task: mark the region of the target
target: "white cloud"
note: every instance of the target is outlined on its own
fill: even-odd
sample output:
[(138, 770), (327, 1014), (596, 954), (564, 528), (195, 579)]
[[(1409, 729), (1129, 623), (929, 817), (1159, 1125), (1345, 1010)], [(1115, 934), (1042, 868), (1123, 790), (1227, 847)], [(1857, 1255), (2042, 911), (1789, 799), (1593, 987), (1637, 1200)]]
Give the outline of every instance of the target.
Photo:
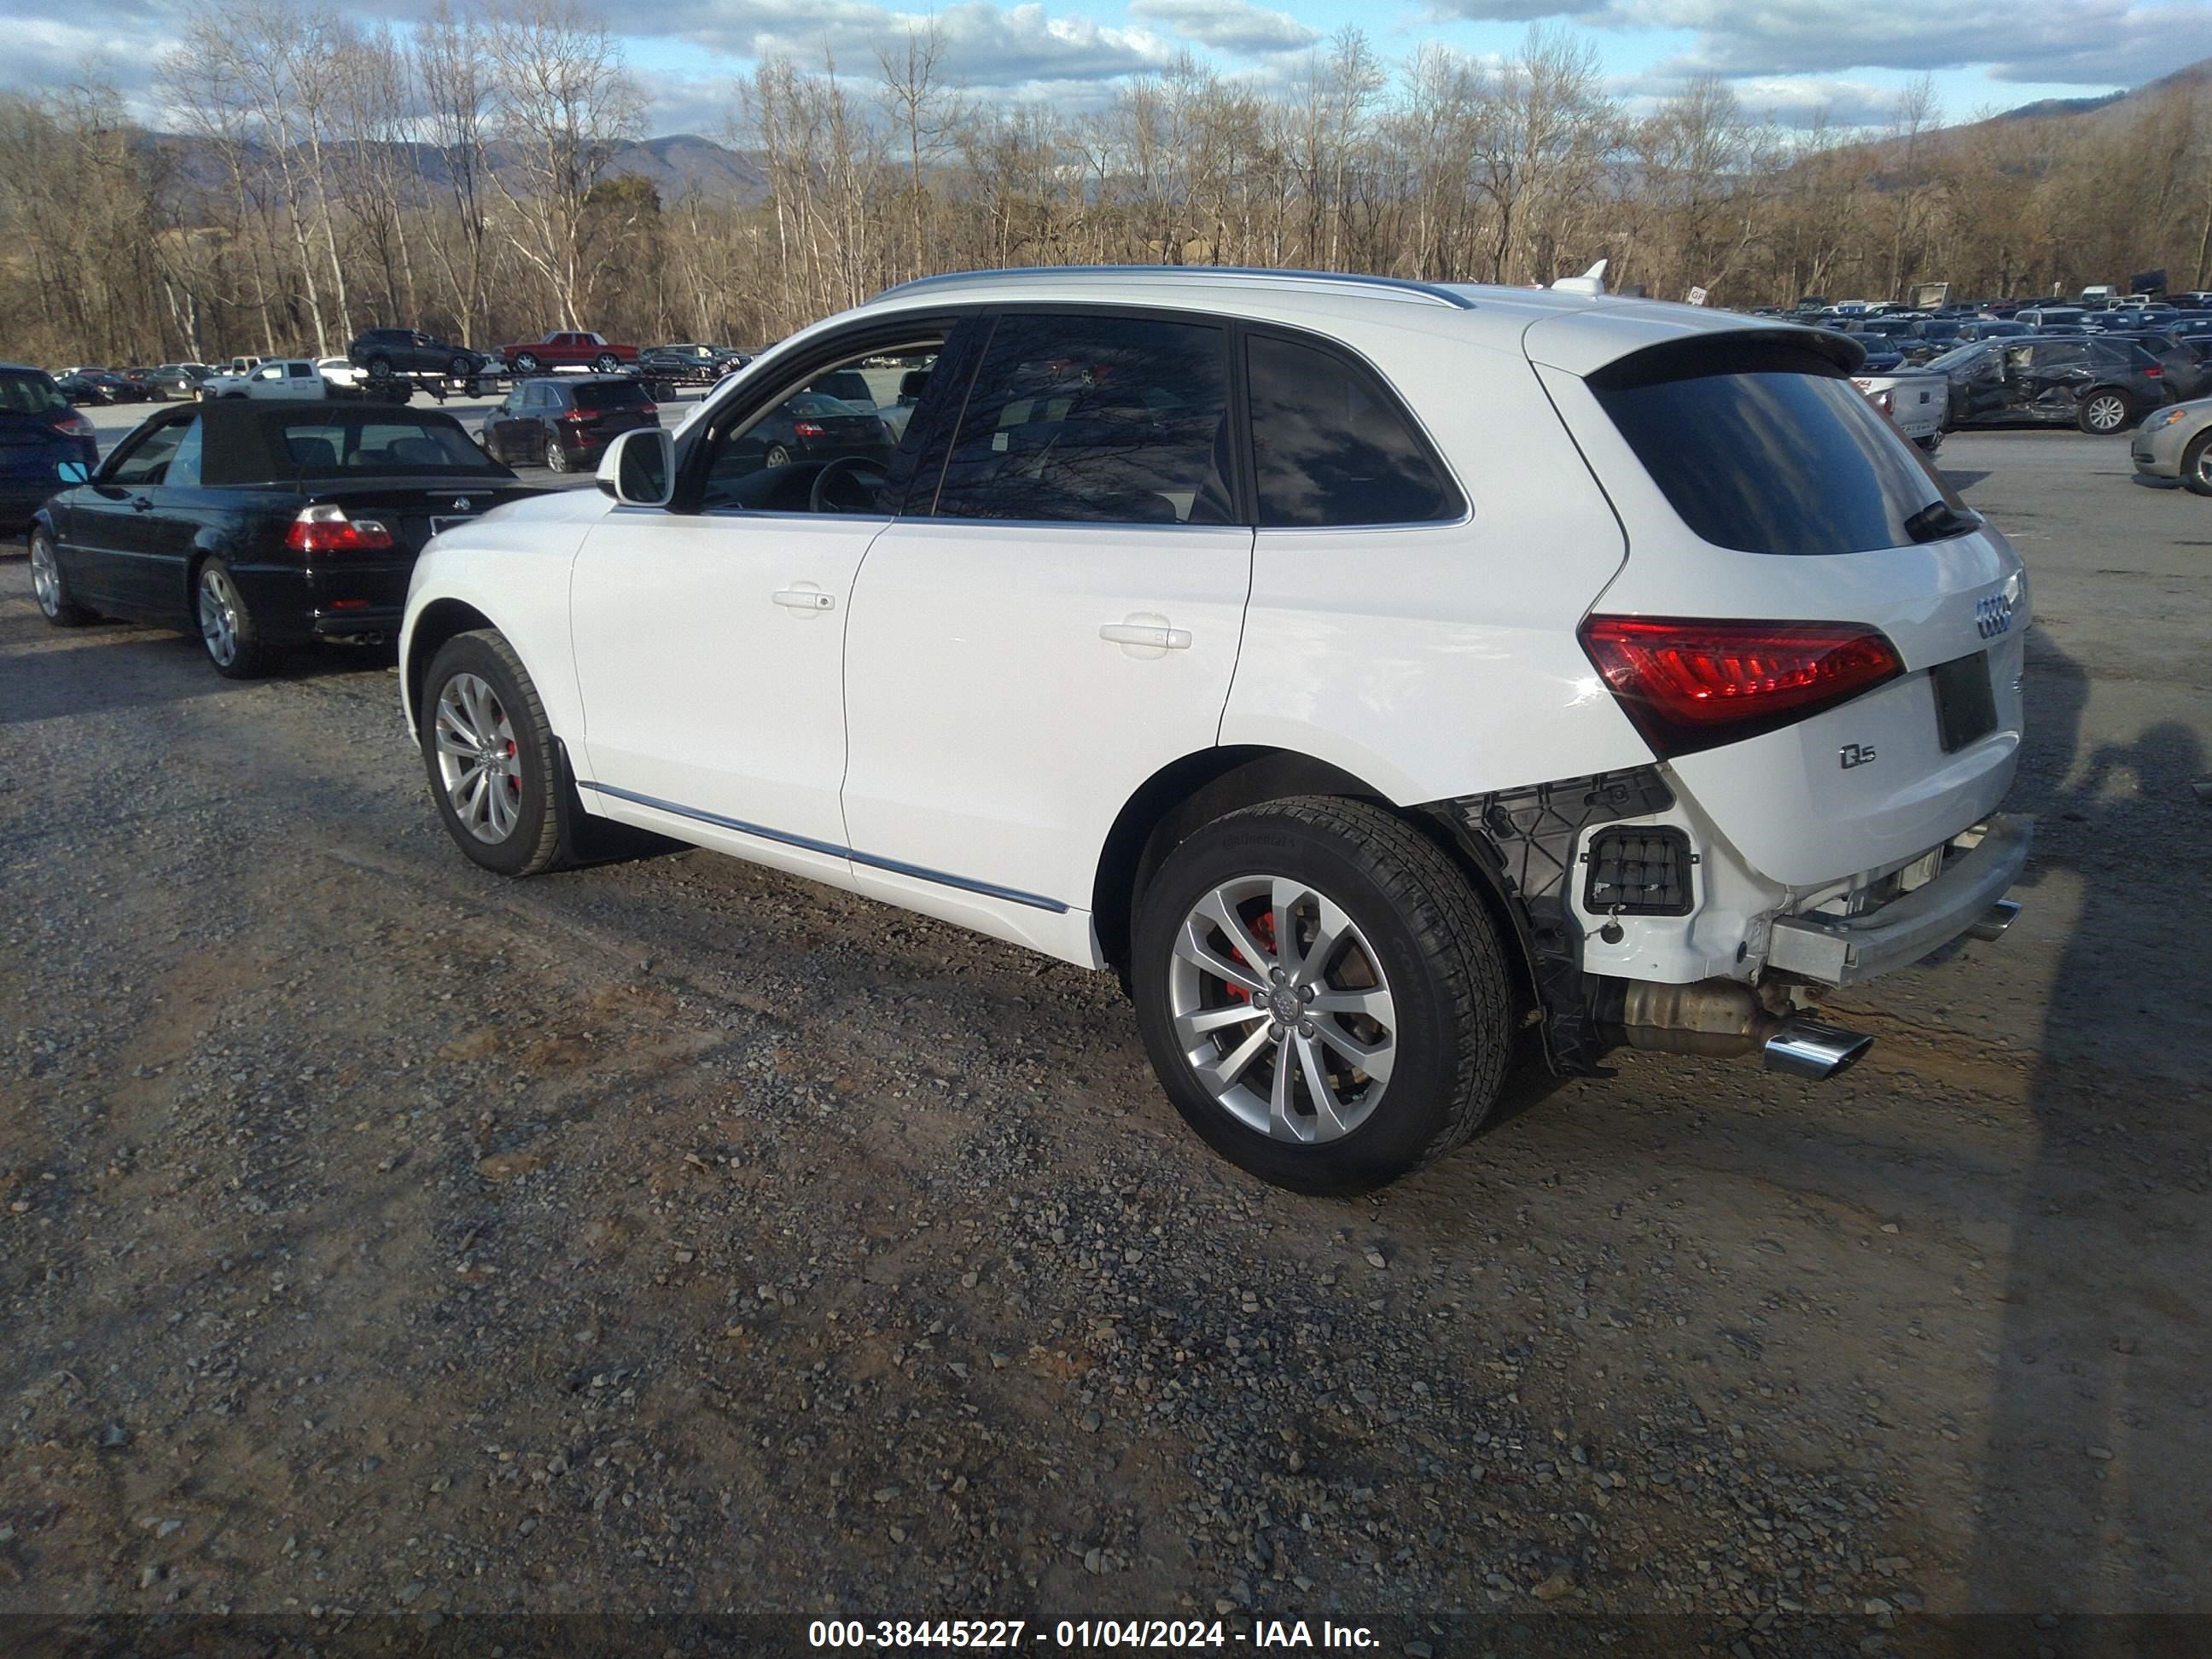
[(1697, 36), (1695, 46), (1653, 70), (1659, 76), (1715, 72), (1729, 77), (1829, 76), (1848, 70), (1934, 70), (1984, 64), (1993, 80), (2104, 87), (2137, 83), (2212, 53), (2212, 6), (2144, 0), (2019, 0), (1998, 9), (1982, 0), (1431, 0), (1432, 15), (1486, 21), (1561, 18), (1613, 33), (1686, 32)]
[(1320, 33), (1283, 12), (1264, 9), (1244, 0), (1133, 0), (1131, 14), (1159, 23), (1180, 37), (1199, 45), (1253, 55), (1304, 50), (1321, 39)]

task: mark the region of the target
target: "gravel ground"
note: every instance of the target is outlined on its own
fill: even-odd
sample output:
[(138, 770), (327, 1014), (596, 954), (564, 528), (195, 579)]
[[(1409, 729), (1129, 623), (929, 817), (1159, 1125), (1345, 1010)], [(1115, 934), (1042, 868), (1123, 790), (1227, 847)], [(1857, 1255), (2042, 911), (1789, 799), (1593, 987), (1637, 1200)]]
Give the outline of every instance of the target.
[(1261, 1187), (1207, 1155), (1158, 1093), (1112, 981), (701, 852), (505, 884), (465, 865), (436, 824), (384, 659), (336, 650), (253, 686), (216, 678), (191, 641), (138, 628), (46, 629), (15, 556), (0, 581), (0, 1613), (832, 1612), (862, 1615), (1390, 1616), (1441, 1652), (1462, 1616), (1510, 1618), (1507, 1646), (1716, 1644), (1711, 1651), (2088, 1650), (2116, 1638), (2089, 1614), (2212, 1612), (2207, 1344), (2206, 811), (2188, 785), (2212, 775), (2212, 502), (2133, 486), (2118, 443), (2032, 432), (1953, 439), (1943, 463), (2022, 548), (2036, 580), (2030, 750), (2014, 803), (2042, 821), (2023, 918), (2005, 942), (1836, 1000), (1843, 1019), (1881, 1038), (1858, 1071), (1816, 1088), (1733, 1064), (1621, 1055), (1613, 1077), (1524, 1088), (1469, 1149), (1370, 1200), (1310, 1201)]

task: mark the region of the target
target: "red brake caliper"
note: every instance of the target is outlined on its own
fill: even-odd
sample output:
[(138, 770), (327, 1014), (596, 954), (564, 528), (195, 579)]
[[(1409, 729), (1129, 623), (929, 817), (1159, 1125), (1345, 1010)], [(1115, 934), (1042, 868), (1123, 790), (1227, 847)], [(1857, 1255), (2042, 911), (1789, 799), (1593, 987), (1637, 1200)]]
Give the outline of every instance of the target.
[[(1273, 953), (1279, 953), (1274, 933), (1273, 912), (1270, 909), (1263, 913), (1250, 927), (1257, 939)], [(1235, 984), (1225, 983), (1224, 988), (1228, 996), (1238, 1001), (1249, 1002), (1251, 994), (1243, 988)], [(1247, 963), (1241, 951), (1231, 945), (1229, 954), (1231, 960), (1264, 972), (1264, 964)]]

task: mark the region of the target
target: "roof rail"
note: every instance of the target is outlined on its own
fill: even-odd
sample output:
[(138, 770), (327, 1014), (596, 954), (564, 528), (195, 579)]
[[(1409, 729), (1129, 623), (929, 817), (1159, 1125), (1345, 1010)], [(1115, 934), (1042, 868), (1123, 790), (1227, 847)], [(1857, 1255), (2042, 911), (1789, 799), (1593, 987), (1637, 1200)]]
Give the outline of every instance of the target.
[(1314, 283), (1380, 289), (1456, 309), (1474, 310), (1477, 302), (1462, 293), (1438, 284), (1393, 276), (1269, 268), (1173, 265), (1110, 264), (1107, 265), (1006, 268), (949, 273), (915, 279), (885, 289), (872, 297), (877, 300), (926, 290), (988, 283), (996, 280), (1053, 278), (1076, 281), (1118, 276), (1199, 282), (1224, 277), (1261, 280), (1291, 285)]

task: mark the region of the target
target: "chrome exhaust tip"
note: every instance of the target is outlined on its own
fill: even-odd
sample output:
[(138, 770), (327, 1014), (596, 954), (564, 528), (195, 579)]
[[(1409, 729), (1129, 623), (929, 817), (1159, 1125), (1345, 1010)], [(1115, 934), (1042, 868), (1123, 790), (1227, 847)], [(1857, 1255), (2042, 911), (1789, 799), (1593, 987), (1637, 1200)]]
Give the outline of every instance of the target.
[(2001, 939), (2021, 912), (2021, 904), (2005, 898), (1995, 902), (1984, 915), (1967, 929), (1967, 936), (1977, 941), (1991, 942)]
[(1761, 1052), (1765, 1070), (1817, 1081), (1835, 1076), (1852, 1066), (1872, 1048), (1873, 1037), (1837, 1028), (1803, 1016), (1792, 1016), (1779, 1022), (1764, 1042)]

